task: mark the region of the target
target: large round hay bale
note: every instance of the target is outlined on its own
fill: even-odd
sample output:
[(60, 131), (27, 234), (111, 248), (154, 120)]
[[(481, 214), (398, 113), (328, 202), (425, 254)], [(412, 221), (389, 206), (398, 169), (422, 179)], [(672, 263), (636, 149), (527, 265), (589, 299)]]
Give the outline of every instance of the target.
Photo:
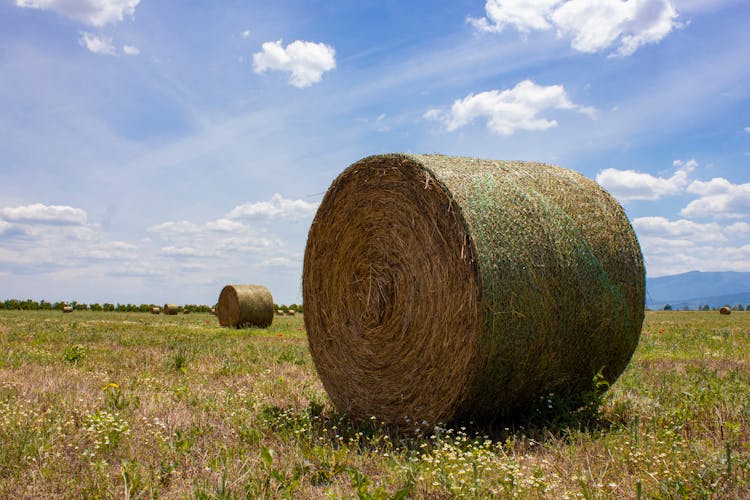
[(433, 423), (466, 418), (489, 420), (509, 417), (532, 407), (551, 394), (578, 402), (598, 372), (612, 383), (627, 365), (637, 345), (644, 317), (645, 273), (639, 243), (620, 205), (594, 182), (570, 170), (544, 164), (447, 157), (392, 154), (365, 158), (347, 168), (327, 190), (309, 232), (304, 259), (303, 282), (304, 320), (314, 362), (323, 383), (337, 409), (357, 417), (375, 416), (387, 422), (426, 421)]
[(260, 285), (227, 285), (221, 291), (216, 308), (216, 314), (221, 325), (238, 328), (251, 326), (266, 328), (272, 324), (274, 313), (274, 305), (272, 296), (268, 288)]
[(166, 303), (168, 304), (164, 304), (163, 310), (165, 315), (177, 315), (179, 311), (179, 306), (176, 304), (172, 304)]
[(720, 308), (719, 312), (723, 315), (729, 315), (731, 314), (731, 310), (729, 307), (725, 306), (724, 306)]

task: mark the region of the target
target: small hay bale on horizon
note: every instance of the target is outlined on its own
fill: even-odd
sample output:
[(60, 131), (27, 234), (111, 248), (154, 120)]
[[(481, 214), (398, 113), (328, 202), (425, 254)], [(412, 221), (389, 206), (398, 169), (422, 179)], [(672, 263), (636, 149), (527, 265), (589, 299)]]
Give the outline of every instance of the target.
[(638, 343), (644, 317), (645, 271), (641, 249), (622, 207), (595, 182), (573, 171), (545, 164), (430, 155), (390, 154), (367, 157), (349, 166), (332, 183), (321, 202), (309, 232), (305, 251), (302, 284), (305, 324), (310, 350), (319, 376), (337, 410), (363, 420), (373, 416), (388, 423), (420, 422), (445, 423), (457, 420), (498, 421), (526, 412), (550, 393), (578, 404), (598, 372), (612, 384), (626, 367)]
[(152, 306), (151, 309), (151, 314), (155, 314), (156, 315), (160, 314), (161, 311), (159, 307), (157, 306)]
[(179, 311), (179, 306), (176, 304), (172, 304), (166, 303), (168, 304), (164, 304), (163, 310), (165, 315), (177, 315)]
[(64, 313), (72, 313), (74, 309), (72, 306), (63, 306), (62, 311)]
[(216, 308), (216, 314), (221, 325), (235, 328), (252, 327), (266, 328), (272, 324), (274, 313), (273, 298), (269, 289), (262, 285), (245, 284), (241, 285), (226, 285), (221, 291)]
[(284, 311), (280, 309), (277, 309), (275, 312), (276, 315), (278, 316), (282, 316), (284, 315)]
[(289, 309), (286, 311), (286, 315), (289, 316), (294, 316), (296, 313), (297, 312), (293, 309)]
[(719, 311), (721, 315), (730, 315), (731, 313), (731, 309), (728, 307), (726, 306), (722, 306)]

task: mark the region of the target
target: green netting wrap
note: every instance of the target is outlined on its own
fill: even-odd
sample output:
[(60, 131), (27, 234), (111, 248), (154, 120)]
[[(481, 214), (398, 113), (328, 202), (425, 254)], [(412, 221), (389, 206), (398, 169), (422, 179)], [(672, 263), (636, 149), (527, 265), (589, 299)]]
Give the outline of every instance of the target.
[(637, 344), (644, 315), (645, 272), (639, 245), (625, 214), (615, 200), (591, 180), (569, 170), (539, 163), (495, 161), (441, 156), (397, 155), (370, 156), (348, 167), (329, 187), (310, 230), (304, 259), (303, 292), (308, 339), (317, 370), (334, 404), (341, 410), (360, 417), (376, 416), (388, 422), (418, 421), (445, 422), (462, 416), (478, 419), (502, 418), (523, 410), (550, 393), (575, 399), (588, 388), (599, 370), (612, 383), (627, 365)]

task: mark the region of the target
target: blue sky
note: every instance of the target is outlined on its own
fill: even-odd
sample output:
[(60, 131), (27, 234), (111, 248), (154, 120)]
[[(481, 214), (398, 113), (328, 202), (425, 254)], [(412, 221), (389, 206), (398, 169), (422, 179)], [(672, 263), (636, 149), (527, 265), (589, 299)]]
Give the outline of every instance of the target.
[(688, 271), (750, 270), (750, 4), (742, 0), (509, 0), (430, 2), (369, 1), (183, 2), (140, 0), (1, 0), (0, 5), (0, 297), (95, 302), (213, 303), (226, 283), (267, 284), (278, 303), (301, 302), (300, 277), (307, 230), (323, 193), (341, 170), (366, 155), (391, 152), (434, 153), (547, 162), (570, 168), (598, 181), (622, 202), (637, 232), (651, 277)]

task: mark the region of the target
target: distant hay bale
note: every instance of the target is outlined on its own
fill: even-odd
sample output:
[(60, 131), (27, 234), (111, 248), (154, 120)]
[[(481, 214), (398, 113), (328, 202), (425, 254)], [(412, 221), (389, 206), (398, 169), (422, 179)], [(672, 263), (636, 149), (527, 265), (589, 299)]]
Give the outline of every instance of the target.
[(282, 316), (284, 315), (284, 311), (280, 309), (279, 309), (275, 311), (276, 315), (278, 316)]
[(183, 314), (190, 314), (191, 311), (188, 309), (184, 309), (183, 312)]
[(386, 422), (403, 423), (405, 418), (433, 423), (472, 418), (485, 421), (506, 418), (525, 411), (551, 393), (578, 403), (599, 371), (610, 384), (625, 369), (637, 345), (644, 317), (645, 273), (641, 249), (622, 207), (596, 183), (572, 171), (538, 163), (395, 154), (368, 157), (350, 166), (333, 182), (323, 198), (309, 232), (304, 258), (303, 283), (304, 320), (311, 352), (321, 380), (337, 409), (355, 417), (375, 416)]
[(216, 315), (216, 309), (215, 307), (211, 308), (210, 313), (210, 314), (215, 315)]
[(158, 315), (161, 312), (159, 307), (157, 306), (152, 306), (151, 309), (151, 313), (154, 314)]
[(296, 311), (292, 309), (288, 309), (286, 312), (286, 315), (290, 316), (294, 316), (296, 313)]
[(65, 313), (72, 313), (74, 309), (72, 306), (65, 306), (62, 308), (62, 312)]
[(723, 307), (721, 307), (719, 311), (721, 315), (729, 315), (731, 314), (731, 310), (729, 307), (725, 306)]
[(269, 289), (260, 285), (227, 285), (221, 291), (216, 309), (216, 313), (221, 325), (240, 328), (250, 326), (265, 328), (271, 325), (274, 316), (273, 299)]
[(176, 304), (165, 304), (163, 310), (165, 315), (177, 315), (179, 311), (179, 306)]

